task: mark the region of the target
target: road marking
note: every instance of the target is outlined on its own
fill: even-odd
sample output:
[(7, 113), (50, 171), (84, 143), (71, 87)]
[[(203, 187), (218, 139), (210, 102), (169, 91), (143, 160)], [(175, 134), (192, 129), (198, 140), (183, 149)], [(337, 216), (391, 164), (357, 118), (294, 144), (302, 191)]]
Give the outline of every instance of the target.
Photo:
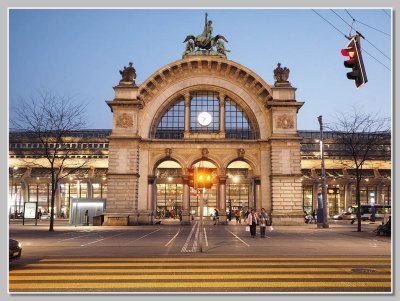
[(100, 241), (104, 241), (103, 240), (111, 238), (122, 235), (126, 233), (126, 231), (123, 232), (109, 237), (107, 237), (97, 240), (84, 244), (80, 245), (82, 247), (92, 244), (96, 243)]
[[(31, 275), (11, 275), (9, 279), (12, 281), (32, 281), (54, 280), (58, 281), (63, 280), (137, 280), (167, 280), (171, 279), (178, 280), (192, 280), (199, 279), (203, 280), (244, 279), (317, 279), (336, 278), (353, 280), (356, 279), (391, 279), (391, 274), (380, 274), (376, 275), (372, 274), (332, 274), (253, 274), (242, 274), (244, 273), (236, 274), (218, 273), (206, 274), (169, 274), (165, 275), (159, 274), (131, 275), (133, 274), (115, 274), (111, 275), (107, 274), (100, 275), (96, 274), (84, 275), (47, 275), (43, 276)], [(183, 270), (184, 273), (187, 273), (187, 270)]]
[(165, 247), (169, 245), (178, 235), (181, 231), (183, 229), (179, 229), (178, 231), (173, 238), (169, 241), (167, 243), (165, 246)]
[(187, 247), (189, 243), (198, 222), (196, 221), (192, 227), (191, 231), (188, 236), (186, 241), (185, 242), (184, 246), (182, 247), (181, 252), (187, 252)]
[(206, 230), (207, 229), (203, 228), (204, 232), (204, 235), (207, 248), (208, 246), (208, 241), (207, 237)]
[(237, 235), (232, 232), (228, 230), (227, 231), (229, 232), (239, 240), (247, 246), (250, 247), (250, 245), (248, 244), (237, 236)]
[[(91, 274), (95, 273), (118, 274), (150, 273), (158, 273), (162, 272), (169, 273), (176, 273), (187, 272), (190, 270), (177, 268), (163, 267), (159, 269), (155, 268), (150, 269), (148, 268), (120, 268), (116, 269), (104, 268), (86, 268), (62, 269), (62, 272), (58, 269), (34, 269), (30, 267), (28, 269), (14, 270), (10, 271), (10, 275), (25, 274), (74, 274), (74, 273), (78, 274), (82, 273)], [(337, 267), (334, 268), (330, 267), (313, 267), (291, 268), (279, 268), (275, 267), (257, 268), (246, 267), (246, 269), (240, 268), (227, 268), (190, 268), (191, 273), (227, 273), (255, 273), (260, 272), (264, 273), (279, 272), (285, 271), (286, 272), (322, 272), (351, 273), (353, 268)], [(391, 273), (391, 268), (373, 268), (380, 273)], [(62, 267), (66, 267), (65, 263)], [(361, 273), (356, 275), (362, 275)]]
[(146, 288), (169, 288), (174, 289), (183, 288), (187, 289), (188, 288), (361, 288), (391, 288), (391, 282), (345, 282), (337, 281), (339, 282), (303, 281), (296, 281), (290, 282), (286, 281), (278, 282), (256, 281), (210, 282), (204, 281), (195, 281), (191, 282), (116, 282), (102, 282), (98, 283), (94, 282), (79, 282), (59, 283), (55, 282), (47, 283), (10, 283), (10, 290), (25, 289), (94, 289), (101, 289)]
[(157, 229), (151, 232), (136, 239), (133, 241), (136, 241), (148, 236), (156, 232), (161, 230), (161, 228)]
[(65, 239), (63, 239), (56, 242), (61, 242), (75, 239), (84, 237), (89, 236), (93, 234), (97, 234), (100, 232), (94, 232), (92, 233), (91, 231), (91, 233), (84, 235), (80, 235), (73, 237)]
[[(184, 257), (180, 258), (164, 257), (131, 258), (133, 257), (125, 258), (104, 257), (90, 258), (86, 258), (83, 257), (79, 258), (74, 258), (73, 261), (100, 261), (104, 260), (109, 261), (152, 261), (229, 261), (232, 259), (237, 259), (237, 257), (232, 258), (222, 257)], [(346, 257), (344, 258), (338, 257), (275, 257), (246, 257), (240, 258), (240, 261), (258, 261), (262, 260), (269, 261), (318, 261), (352, 261), (360, 261), (364, 260), (368, 263), (372, 262), (371, 261), (371, 257)], [(71, 261), (71, 258), (45, 258), (40, 261), (42, 262), (61, 261)], [(391, 257), (374, 257), (372, 261), (391, 261)]]
[[(162, 266), (160, 262), (147, 262), (145, 263), (139, 262), (78, 262), (69, 262), (68, 266), (81, 267), (98, 266), (144, 266), (142, 265), (151, 266)], [(280, 264), (278, 265), (282, 266), (298, 266), (310, 264), (303, 262), (287, 262), (283, 261), (278, 263), (266, 261), (262, 262), (257, 261), (255, 262), (238, 262), (234, 264), (237, 266), (250, 266), (259, 265), (268, 266)], [(388, 266), (388, 263), (360, 262), (351, 262), (351, 266), (373, 267), (382, 266)], [(26, 265), (32, 267), (38, 266), (45, 267), (50, 267), (65, 266), (65, 263), (56, 263), (52, 262), (50, 263), (36, 263)], [(340, 261), (318, 262), (313, 262), (313, 265), (338, 266), (343, 265), (343, 262), (339, 260)], [(183, 266), (204, 266), (204, 262), (182, 262), (178, 265)], [(227, 264), (227, 262), (219, 262), (213, 262), (213, 266), (223, 266)], [(168, 265), (170, 264), (167, 260), (162, 264)]]

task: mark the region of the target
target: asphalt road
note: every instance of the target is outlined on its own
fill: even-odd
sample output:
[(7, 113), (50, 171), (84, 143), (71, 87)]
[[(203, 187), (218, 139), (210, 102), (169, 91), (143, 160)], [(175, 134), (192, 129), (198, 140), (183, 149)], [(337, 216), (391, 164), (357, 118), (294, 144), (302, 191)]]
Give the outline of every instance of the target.
[[(214, 225), (210, 222), (205, 222), (202, 232), (196, 220), (192, 225), (182, 226), (175, 222), (168, 221), (161, 225), (120, 227), (71, 226), (65, 221), (56, 221), (54, 232), (48, 232), (48, 221), (40, 221), (37, 226), (29, 223), (23, 226), (21, 221), (11, 221), (9, 228), (10, 237), (19, 240), (23, 247), (22, 259), (10, 263), (10, 292), (237, 292), (391, 292), (391, 237), (378, 237), (372, 232), (379, 224), (363, 223), (363, 232), (357, 232), (356, 226), (347, 221), (332, 221), (328, 229), (317, 229), (315, 224), (300, 227), (286, 226), (277, 226), (263, 238), (251, 238), (243, 225)], [(203, 232), (202, 248), (200, 248), (200, 236)]]
[(267, 238), (251, 238), (249, 232), (245, 232), (244, 225), (214, 225), (210, 222), (205, 222), (203, 230), (202, 252), (200, 252), (199, 223), (195, 221), (192, 225), (182, 226), (176, 223), (147, 226), (113, 227), (71, 226), (65, 221), (57, 221), (53, 232), (48, 232), (48, 221), (42, 221), (36, 226), (27, 224), (22, 226), (21, 221), (11, 222), (9, 229), (10, 237), (21, 241), (23, 248), (23, 256), (15, 265), (21, 265), (26, 261), (55, 256), (81, 256), (86, 253), (95, 256), (126, 256), (131, 257), (154, 256), (247, 256), (251, 255), (258, 256), (372, 256), (391, 255), (391, 242), (390, 237), (376, 236), (372, 231), (379, 225), (363, 222), (362, 232), (357, 232), (356, 224), (351, 225), (349, 221), (331, 221), (329, 229), (317, 229), (316, 224), (306, 225), (301, 227), (287, 226), (275, 226), (272, 232), (267, 231)]

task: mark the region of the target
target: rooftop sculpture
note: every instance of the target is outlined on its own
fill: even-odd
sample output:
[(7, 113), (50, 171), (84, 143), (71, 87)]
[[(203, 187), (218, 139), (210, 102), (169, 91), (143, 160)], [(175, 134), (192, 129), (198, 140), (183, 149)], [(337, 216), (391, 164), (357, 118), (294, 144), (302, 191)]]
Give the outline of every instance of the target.
[(205, 22), (203, 31), (200, 35), (196, 36), (192, 35), (188, 35), (184, 41), (186, 44), (185, 52), (183, 53), (183, 57), (194, 55), (214, 55), (221, 56), (226, 58), (226, 54), (231, 50), (227, 50), (223, 41), (228, 42), (224, 36), (220, 35), (212, 36), (213, 27), (212, 26), (212, 21), (208, 19), (208, 15), (206, 12), (205, 17)]

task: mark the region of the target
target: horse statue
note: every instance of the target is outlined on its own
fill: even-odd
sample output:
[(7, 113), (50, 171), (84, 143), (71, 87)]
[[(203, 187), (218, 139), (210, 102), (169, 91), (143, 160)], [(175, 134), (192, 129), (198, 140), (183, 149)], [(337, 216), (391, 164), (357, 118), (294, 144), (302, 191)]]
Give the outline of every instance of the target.
[(184, 41), (184, 43), (188, 43), (188, 45), (193, 45), (194, 43), (194, 46), (199, 48), (200, 49), (211, 50), (212, 48), (213, 47), (217, 45), (217, 41), (221, 39), (225, 41), (226, 42), (228, 42), (225, 37), (221, 35), (216, 35), (214, 38), (212, 35), (212, 21), (208, 19), (208, 15), (206, 12), (205, 17), (205, 23), (203, 33), (197, 36), (192, 35), (188, 35)]

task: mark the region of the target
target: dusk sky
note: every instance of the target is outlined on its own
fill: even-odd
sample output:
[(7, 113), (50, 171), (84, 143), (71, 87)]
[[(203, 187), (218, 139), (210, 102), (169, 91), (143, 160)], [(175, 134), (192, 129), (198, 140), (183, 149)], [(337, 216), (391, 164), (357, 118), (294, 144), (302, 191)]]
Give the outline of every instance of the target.
[[(319, 130), (317, 116), (322, 115), (326, 121), (333, 120), (336, 113), (348, 111), (355, 106), (366, 112), (377, 112), (382, 117), (390, 117), (392, 104), (392, 72), (391, 51), (392, 39), (390, 10), (376, 9), (336, 9), (318, 9), (318, 13), (334, 25), (335, 29), (310, 9), (96, 9), (11, 9), (9, 15), (9, 90), (10, 120), (13, 115), (13, 108), (17, 107), (21, 99), (37, 96), (39, 91), (48, 91), (61, 96), (69, 96), (89, 103), (88, 116), (88, 127), (95, 129), (108, 129), (112, 127), (112, 114), (105, 101), (114, 98), (113, 86), (117, 85), (121, 77), (119, 73), (131, 60), (136, 70), (138, 85), (164, 65), (180, 59), (185, 48), (184, 39), (189, 34), (198, 35), (203, 31), (205, 11), (213, 22), (213, 35), (223, 34), (227, 39), (228, 58), (247, 67), (262, 77), (269, 85), (273, 85), (273, 72), (278, 62), (291, 70), (289, 80), (296, 89), (296, 101), (305, 102), (298, 115), (298, 130)], [(339, 51), (347, 45), (348, 41), (339, 31), (347, 35), (353, 22), (351, 15), (355, 20), (354, 29), (362, 33), (366, 40), (362, 40), (363, 54), (368, 83), (362, 89), (356, 89), (354, 81), (347, 79), (346, 74), (349, 70), (342, 65), (345, 59)]]

